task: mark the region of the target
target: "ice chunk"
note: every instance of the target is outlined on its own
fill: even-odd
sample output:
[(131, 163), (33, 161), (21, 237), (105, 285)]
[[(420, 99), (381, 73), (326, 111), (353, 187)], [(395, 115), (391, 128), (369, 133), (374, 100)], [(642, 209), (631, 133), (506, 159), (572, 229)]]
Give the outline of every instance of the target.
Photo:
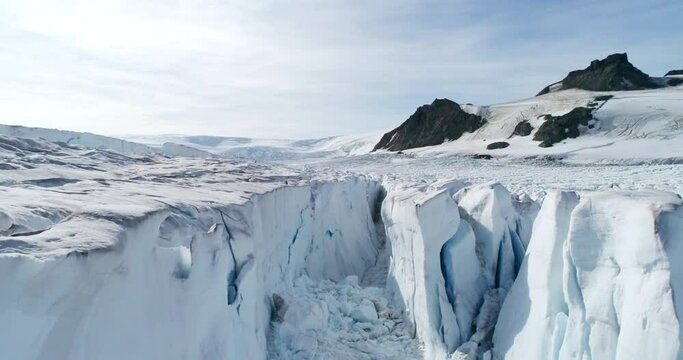
[(551, 334), (556, 327), (556, 314), (567, 314), (567, 308), (562, 290), (563, 264), (563, 250), (567, 235), (572, 211), (578, 202), (578, 196), (571, 192), (553, 192), (546, 197), (533, 228), (533, 235), (528, 250), (529, 255), (525, 258), (518, 276), (507, 297), (500, 314), (494, 337), (495, 353), (512, 358), (552, 358), (552, 338), (540, 334)]
[(463, 210), (463, 219), (470, 223), (475, 234), (477, 255), (483, 267), (483, 274), (489, 288), (502, 287), (508, 289), (514, 280), (524, 255), (525, 245), (520, 236), (518, 225), (523, 224), (513, 204), (511, 195), (501, 184), (491, 183), (464, 188), (454, 195), (459, 207)]
[(351, 311), (349, 315), (357, 322), (362, 322), (377, 323), (379, 319), (376, 311), (375, 306), (371, 301), (367, 299), (363, 299), (360, 304)]
[(395, 303), (404, 308), (418, 336), (425, 343), (425, 357), (430, 358), (445, 358), (452, 347), (456, 345), (460, 338), (454, 318), (453, 309), (446, 294), (445, 281), (441, 268), (441, 252), (443, 245), (457, 233), (460, 223), (458, 207), (446, 189), (435, 192), (423, 192), (418, 189), (411, 190), (398, 190), (389, 192), (383, 204), (382, 217), (386, 227), (387, 243), (390, 247), (391, 257), (387, 286)]

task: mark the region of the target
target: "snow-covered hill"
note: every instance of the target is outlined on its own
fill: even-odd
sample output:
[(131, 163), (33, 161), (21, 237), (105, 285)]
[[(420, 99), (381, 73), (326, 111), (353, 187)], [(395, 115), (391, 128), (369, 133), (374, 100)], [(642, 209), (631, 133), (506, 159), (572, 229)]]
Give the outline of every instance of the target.
[[(475, 110), (486, 117), (488, 123), (472, 133), (465, 133), (460, 139), (435, 146), (407, 150), (403, 152), (424, 156), (434, 156), (458, 154), (488, 154), (494, 156), (526, 157), (531, 156), (549, 156), (584, 161), (608, 160), (613, 161), (637, 161), (661, 159), (683, 159), (683, 86), (652, 90), (609, 92), (593, 92), (582, 90), (565, 90), (510, 103), (480, 107)], [(593, 114), (594, 121), (591, 127), (581, 127), (579, 138), (567, 139), (548, 148), (539, 147), (540, 141), (533, 140), (533, 135), (545, 120), (544, 115), (561, 116), (578, 107), (583, 107), (598, 102)], [(529, 136), (512, 135), (517, 125), (526, 120), (533, 128)], [(508, 148), (487, 150), (489, 144), (501, 141), (509, 143)], [(594, 99), (609, 96), (608, 100), (598, 101)]]
[(73, 146), (78, 146), (89, 149), (109, 150), (126, 155), (141, 155), (162, 154), (168, 156), (193, 157), (211, 157), (211, 153), (183, 145), (169, 142), (162, 143), (155, 147), (151, 147), (144, 144), (121, 139), (88, 133), (77, 132), (71, 131), (0, 124), (0, 135), (28, 139), (41, 139)]
[(440, 110), (448, 100), (439, 100), (421, 107), (399, 127), (386, 134), (376, 145), (376, 149), (400, 150), (417, 156), (470, 155), (521, 157), (548, 157), (586, 162), (601, 161), (628, 163), (648, 161), (683, 161), (683, 77), (672, 72), (661, 78), (648, 76), (629, 63), (626, 54), (613, 54), (602, 60), (594, 60), (587, 69), (573, 71), (560, 82), (550, 85), (535, 97), (507, 103), (483, 106), (451, 104), (450, 111)]
[(166, 143), (179, 144), (211, 153), (215, 155), (230, 158), (239, 158), (266, 161), (284, 161), (332, 157), (361, 155), (369, 153), (380, 137), (380, 132), (359, 135), (339, 136), (318, 139), (302, 140), (268, 139), (260, 139), (233, 137), (207, 136), (160, 135), (150, 136), (121, 136), (127, 140), (147, 145), (153, 148), (159, 147)]

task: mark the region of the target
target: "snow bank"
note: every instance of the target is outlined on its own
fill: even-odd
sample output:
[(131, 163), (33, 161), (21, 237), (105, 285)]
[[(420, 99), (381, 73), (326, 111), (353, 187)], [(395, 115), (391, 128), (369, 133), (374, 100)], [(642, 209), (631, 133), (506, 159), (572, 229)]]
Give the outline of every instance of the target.
[(502, 358), (534, 358), (557, 359), (593, 358), (606, 359), (641, 358), (680, 359), (680, 301), (673, 296), (681, 285), (681, 268), (674, 259), (681, 257), (683, 203), (679, 196), (669, 193), (590, 193), (579, 196), (570, 192), (552, 194), (546, 198), (534, 226), (533, 237), (521, 271), (502, 308), (494, 337), (494, 356)]

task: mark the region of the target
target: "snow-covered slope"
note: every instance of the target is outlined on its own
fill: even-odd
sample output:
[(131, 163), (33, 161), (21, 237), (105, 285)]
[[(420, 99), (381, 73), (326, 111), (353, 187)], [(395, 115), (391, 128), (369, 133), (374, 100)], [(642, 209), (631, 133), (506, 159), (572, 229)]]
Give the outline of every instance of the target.
[[(439, 156), (457, 154), (488, 154), (495, 156), (527, 157), (532, 156), (551, 156), (578, 161), (588, 161), (633, 162), (662, 159), (680, 160), (683, 156), (683, 86), (651, 90), (608, 92), (593, 92), (574, 89), (559, 91), (519, 101), (483, 107), (476, 109), (488, 122), (474, 133), (465, 133), (460, 139), (439, 145), (404, 151), (421, 156)], [(580, 128), (581, 135), (577, 138), (567, 139), (548, 148), (538, 147), (540, 141), (534, 141), (533, 136), (543, 122), (546, 114), (557, 116), (565, 114), (578, 107), (584, 107), (593, 102), (598, 104), (593, 114), (595, 120), (592, 128)], [(528, 121), (533, 128), (529, 136), (512, 136), (515, 127), (522, 121)], [(503, 149), (487, 150), (487, 145), (500, 141), (508, 142), (509, 146)], [(612, 96), (608, 101), (595, 101), (599, 96)]]
[(168, 156), (193, 157), (211, 157), (212, 155), (208, 152), (180, 144), (168, 142), (161, 144), (157, 147), (151, 147), (144, 144), (95, 134), (53, 129), (39, 128), (9, 125), (4, 125), (0, 124), (0, 135), (4, 136), (28, 139), (41, 139), (91, 149), (104, 149), (114, 151), (121, 154), (128, 155), (139, 155), (162, 154)]
[(55, 142), (60, 142), (71, 145), (81, 146), (92, 149), (108, 149), (123, 154), (151, 154), (156, 152), (152, 149), (142, 144), (141, 144), (94, 134), (52, 129), (26, 127), (22, 126), (0, 125), (0, 135), (12, 137), (31, 139), (43, 139)]

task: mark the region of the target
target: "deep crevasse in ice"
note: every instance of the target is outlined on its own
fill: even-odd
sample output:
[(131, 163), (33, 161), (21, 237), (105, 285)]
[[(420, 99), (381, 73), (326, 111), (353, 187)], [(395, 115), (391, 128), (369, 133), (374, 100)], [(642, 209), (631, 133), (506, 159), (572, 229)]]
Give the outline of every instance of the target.
[(445, 359), (455, 352), (454, 357), (480, 356), (491, 347), (490, 339), (500, 305), (507, 289), (511, 286), (523, 256), (529, 230), (524, 228), (530, 224), (535, 214), (532, 203), (516, 199), (499, 184), (495, 183), (463, 188), (462, 184), (452, 182), (425, 189), (399, 189), (390, 191), (383, 205), (383, 216), (391, 259), (388, 276), (387, 288), (393, 301), (403, 306), (416, 334), (425, 345), (425, 359)]

